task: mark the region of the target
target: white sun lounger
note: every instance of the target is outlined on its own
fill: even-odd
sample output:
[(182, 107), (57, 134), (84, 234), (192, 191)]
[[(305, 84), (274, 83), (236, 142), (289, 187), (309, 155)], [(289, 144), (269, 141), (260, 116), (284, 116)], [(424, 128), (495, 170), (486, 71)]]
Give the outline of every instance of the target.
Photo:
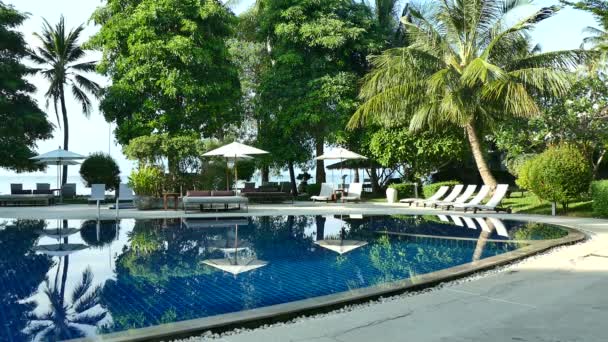
[(124, 183), (120, 183), (119, 186), (118, 196), (116, 196), (116, 204), (115, 202), (116, 215), (117, 219), (119, 215), (120, 201), (130, 201), (132, 202), (135, 198), (133, 191), (129, 186), (129, 185)]
[(463, 216), (462, 218), (465, 222), (468, 228), (473, 229), (477, 229), (476, 224), (475, 226), (475, 221), (470, 217)]
[(410, 204), (410, 206), (415, 203), (423, 201), (436, 201), (443, 197), (448, 191), (449, 190), (449, 186), (441, 186), (437, 191), (437, 192), (427, 199), (414, 198), (410, 198), (402, 199), (398, 202), (402, 203), (406, 203)]
[(320, 194), (318, 195), (313, 196), (309, 197), (314, 201), (312, 202), (319, 201), (323, 201), (328, 202), (332, 200), (333, 190), (333, 186), (327, 183), (322, 183), (321, 186)]
[(456, 224), (458, 226), (464, 227), (464, 223), (463, 222), (459, 216), (455, 216), (451, 215), (450, 217), (451, 217), (455, 225)]
[[(453, 187), (451, 192), (442, 200), (441, 201), (450, 202), (454, 201), (461, 193), (464, 187), (462, 184), (458, 184)], [(441, 200), (432, 200), (428, 199), (430, 200), (423, 200), (415, 203), (418, 204), (422, 204), (425, 208), (428, 204), (430, 206), (434, 206), (436, 202), (437, 204)]]
[(496, 231), (500, 236), (509, 237), (508, 231), (507, 230), (503, 222), (499, 219), (492, 217), (489, 218), (490, 221), (493, 225), (496, 230)]
[(464, 203), (471, 197), (477, 188), (477, 185), (468, 185), (467, 187), (462, 194), (452, 201), (440, 201), (433, 203), (433, 207), (446, 207), (451, 206), (455, 204)]
[(463, 206), (470, 205), (476, 205), (480, 203), (488, 195), (490, 191), (490, 187), (486, 185), (483, 185), (480, 189), (476, 196), (468, 202), (466, 203), (461, 203), (449, 204), (445, 205), (446, 210), (447, 209), (451, 209), (449, 208), (452, 207), (456, 209), (463, 209)]
[(508, 190), (508, 184), (499, 184), (491, 198), (484, 204), (473, 204), (469, 203), (460, 205), (455, 205), (454, 208), (462, 208), (465, 212), (469, 209), (472, 209), (474, 213), (480, 210), (489, 210), (498, 212), (503, 211), (511, 213), (511, 208), (504, 208), (499, 206), (501, 202), (505, 196)]
[(347, 194), (341, 198), (342, 202), (350, 201), (354, 201), (359, 202), (361, 199), (362, 187), (363, 183), (351, 183), (349, 186)]
[(445, 215), (437, 215), (440, 220), (440, 221), (445, 222), (450, 222), (448, 217)]
[(100, 215), (100, 203), (105, 200), (105, 184), (92, 184), (91, 187), (91, 194), (89, 198), (89, 201), (94, 201), (96, 202), (97, 210), (97, 215), (99, 219)]

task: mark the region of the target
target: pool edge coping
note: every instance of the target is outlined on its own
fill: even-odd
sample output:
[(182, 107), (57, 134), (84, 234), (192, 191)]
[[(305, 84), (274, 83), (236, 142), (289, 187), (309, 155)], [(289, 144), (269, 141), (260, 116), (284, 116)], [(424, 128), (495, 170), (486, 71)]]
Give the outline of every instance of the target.
[[(589, 239), (591, 235), (571, 225), (550, 223), (568, 230), (568, 235), (562, 238), (550, 240), (526, 241), (527, 245), (512, 251), (464, 264), (402, 280), (316, 297), (258, 308), (200, 318), (157, 325), (96, 336), (73, 339), (68, 341), (113, 341), (117, 342), (128, 341), (163, 341), (198, 336), (207, 331), (222, 332), (244, 327), (253, 328), (268, 324), (288, 321), (294, 318), (330, 312), (345, 306), (367, 302), (412, 291), (416, 291), (436, 286), (442, 283), (460, 279), (484, 271), (509, 264), (522, 259), (544, 252), (555, 247), (574, 244)], [(512, 240), (508, 243), (517, 243)]]

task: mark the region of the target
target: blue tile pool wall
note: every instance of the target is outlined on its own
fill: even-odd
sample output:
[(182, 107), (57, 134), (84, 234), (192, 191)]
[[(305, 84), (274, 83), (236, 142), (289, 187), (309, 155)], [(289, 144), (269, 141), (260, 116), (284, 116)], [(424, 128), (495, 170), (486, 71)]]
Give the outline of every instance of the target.
[[(77, 222), (81, 229), (70, 241), (84, 243), (91, 247), (84, 253), (75, 253), (65, 257), (52, 257), (34, 252), (34, 246), (41, 243), (37, 232), (48, 226), (46, 221), (12, 221), (0, 229), (0, 340), (25, 341), (45, 333), (44, 327), (64, 327), (46, 335), (45, 339), (56, 340), (83, 336), (84, 332), (69, 325), (80, 319), (99, 333), (111, 332), (233, 312), (346, 291), (413, 277), (507, 252), (518, 248), (519, 243), (487, 241), (487, 237), (467, 240), (445, 239), (467, 229), (446, 224), (440, 225), (424, 218), (404, 217), (378, 217), (359, 219), (340, 217), (259, 217), (246, 219), (237, 227), (189, 228), (180, 220), (139, 220), (130, 225), (113, 221), (99, 222)], [(236, 275), (202, 264), (205, 260), (222, 258), (224, 252), (215, 248), (219, 245), (231, 247), (235, 240), (254, 252), (257, 259), (267, 262), (266, 266)], [(63, 280), (67, 289), (61, 298), (72, 313), (67, 313), (69, 324), (53, 321), (51, 314), (46, 321), (42, 319), (51, 308), (44, 292), (45, 288), (61, 289)], [(83, 295), (88, 298), (90, 308), (79, 315), (73, 313), (72, 293), (87, 271), (73, 269), (76, 264), (86, 264), (95, 279)], [(342, 255), (314, 244), (317, 238), (341, 238), (367, 242), (364, 246)], [(508, 223), (509, 233), (523, 231), (530, 235), (541, 230), (546, 232), (559, 229), (553, 227), (531, 228), (524, 224)], [(108, 275), (96, 264), (111, 257), (114, 267)], [(395, 232), (416, 232), (439, 237), (420, 237), (391, 234)], [(345, 229), (336, 234), (336, 225)]]

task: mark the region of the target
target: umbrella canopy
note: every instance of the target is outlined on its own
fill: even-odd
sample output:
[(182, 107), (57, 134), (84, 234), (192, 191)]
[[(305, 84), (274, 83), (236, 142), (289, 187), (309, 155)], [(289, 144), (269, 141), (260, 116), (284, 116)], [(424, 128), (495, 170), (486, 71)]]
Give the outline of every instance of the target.
[(46, 163), (48, 161), (53, 164), (63, 161), (68, 161), (81, 160), (86, 158), (85, 156), (69, 151), (61, 149), (57, 149), (31, 158), (29, 159), (35, 160)]
[(319, 246), (333, 251), (338, 253), (341, 255), (348, 252), (361, 247), (367, 245), (367, 242), (363, 241), (353, 240), (345, 240), (339, 239), (341, 240), (321, 240), (314, 242)]
[(228, 158), (236, 158), (249, 155), (264, 154), (270, 153), (269, 152), (250, 146), (241, 143), (235, 142), (231, 143), (210, 151), (203, 154), (203, 156), (220, 156)]
[(38, 230), (34, 232), (37, 234), (43, 236), (49, 237), (55, 239), (61, 239), (77, 233), (81, 230), (80, 229), (72, 228), (64, 228), (62, 229), (50, 229)]
[(52, 244), (50, 245), (40, 245), (33, 248), (37, 252), (51, 256), (63, 257), (68, 255), (88, 248), (85, 244)]
[(367, 157), (361, 155), (343, 148), (339, 147), (332, 150), (322, 155), (315, 158), (317, 160), (340, 160), (361, 159), (367, 159)]
[(360, 160), (345, 160), (326, 166), (327, 170), (334, 170), (347, 169), (351, 170), (356, 169), (368, 169), (372, 168), (377, 169), (383, 168), (384, 167), (375, 161), (359, 159)]
[[(231, 143), (210, 151), (203, 154), (203, 156), (220, 156), (225, 158), (234, 160), (235, 180), (235, 188), (237, 183), (238, 179), (236, 164), (237, 159), (251, 159), (250, 155), (265, 154), (269, 153), (269, 152), (250, 146), (241, 143), (235, 142)], [(227, 173), (227, 190), (229, 190), (228, 171)]]
[(235, 263), (233, 259), (211, 259), (209, 260), (204, 260), (203, 263), (207, 265), (224, 271), (232, 274), (237, 275), (241, 273), (250, 271), (267, 265), (267, 262), (255, 259), (248, 260)]

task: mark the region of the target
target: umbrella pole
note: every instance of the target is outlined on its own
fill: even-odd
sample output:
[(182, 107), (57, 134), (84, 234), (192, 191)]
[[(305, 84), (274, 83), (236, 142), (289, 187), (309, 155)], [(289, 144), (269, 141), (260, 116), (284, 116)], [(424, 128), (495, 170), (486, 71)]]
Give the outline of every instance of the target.
[(237, 188), (238, 176), (237, 161), (237, 157), (235, 154), (234, 165), (234, 171), (235, 177), (234, 182), (234, 186), (235, 196), (236, 194)]
[(225, 160), (226, 158), (226, 189), (227, 191), (230, 190), (229, 187), (229, 170), (228, 163), (228, 159), (226, 156)]

